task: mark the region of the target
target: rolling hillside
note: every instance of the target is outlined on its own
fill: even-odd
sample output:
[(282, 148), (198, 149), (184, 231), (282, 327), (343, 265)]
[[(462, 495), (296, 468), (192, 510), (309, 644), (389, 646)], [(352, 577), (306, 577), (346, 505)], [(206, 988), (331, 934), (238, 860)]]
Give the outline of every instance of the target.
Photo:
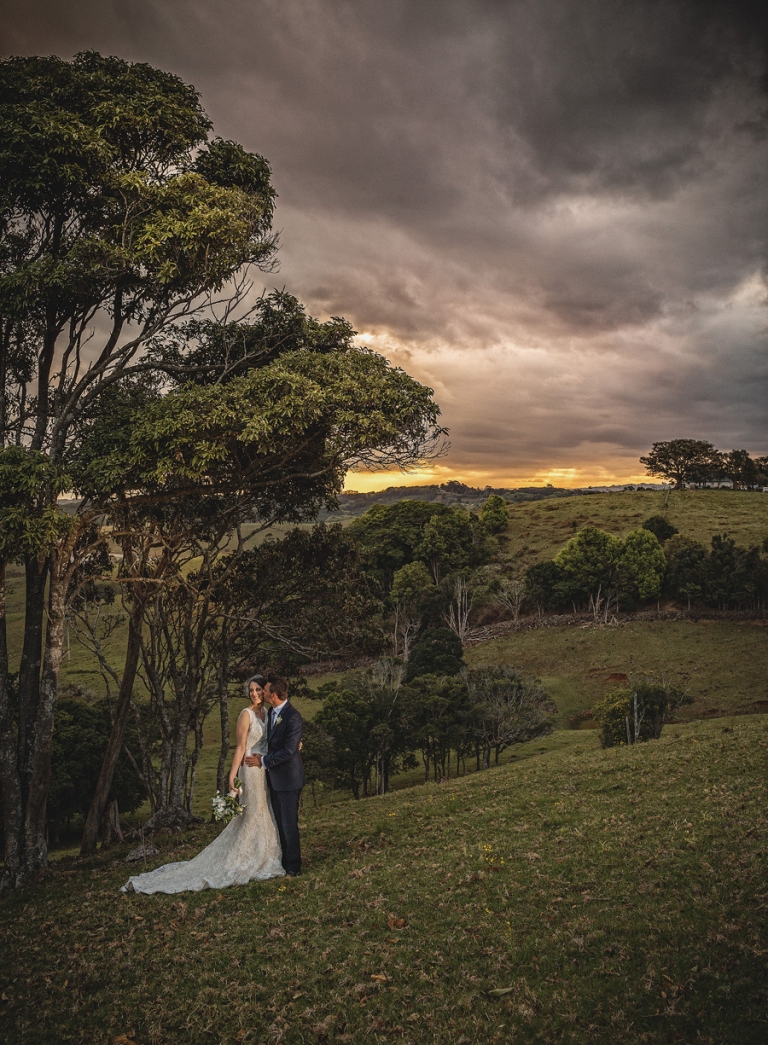
[[(560, 498), (536, 502), (515, 504), (510, 507), (510, 524), (504, 537), (506, 553), (521, 569), (541, 559), (553, 557), (574, 533), (586, 526), (594, 526), (623, 537), (650, 516), (664, 514), (666, 492), (639, 491)], [(707, 545), (714, 535), (726, 532), (741, 545), (761, 545), (768, 537), (768, 496), (761, 493), (723, 490), (702, 490), (698, 491), (672, 491), (667, 502), (666, 518), (682, 533)]]
[(36, 885), (4, 898), (0, 911), (0, 1037), (18, 1044), (97, 1042), (143, 1045), (400, 1042), (404, 1045), (527, 1041), (636, 1045), (703, 1042), (709, 1045), (763, 1045), (768, 997), (765, 884), (768, 720), (756, 717), (667, 728), (661, 740), (630, 749), (597, 750), (582, 733), (568, 732), (557, 751), (469, 777), (315, 811), (304, 802), (305, 875), (290, 882), (278, 879), (213, 893), (145, 897), (118, 893), (129, 873), (196, 853), (217, 829), (160, 839), (162, 854), (146, 865), (124, 865), (125, 846), (87, 862), (60, 862)]

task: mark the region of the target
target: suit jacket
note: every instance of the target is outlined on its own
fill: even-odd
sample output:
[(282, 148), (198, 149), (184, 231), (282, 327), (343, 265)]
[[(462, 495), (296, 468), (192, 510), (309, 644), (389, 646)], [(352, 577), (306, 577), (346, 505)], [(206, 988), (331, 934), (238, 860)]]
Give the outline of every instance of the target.
[(269, 786), (277, 791), (300, 790), (305, 784), (305, 775), (299, 747), (304, 722), (298, 711), (288, 702), (279, 711), (278, 716), (280, 720), (270, 730), (269, 725), (270, 713), (267, 719), (267, 753), (262, 760), (268, 775)]

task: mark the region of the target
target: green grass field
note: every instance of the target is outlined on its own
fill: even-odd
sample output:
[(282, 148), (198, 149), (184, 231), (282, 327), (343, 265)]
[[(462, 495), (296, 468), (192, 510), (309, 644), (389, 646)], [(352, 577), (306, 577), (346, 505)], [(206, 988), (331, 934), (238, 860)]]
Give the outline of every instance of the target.
[(612, 627), (578, 626), (533, 629), (515, 632), (468, 649), (464, 657), (471, 667), (508, 663), (539, 678), (558, 705), (560, 726), (575, 712), (589, 708), (610, 689), (622, 683), (619, 677), (637, 673), (661, 674), (693, 696), (693, 704), (680, 709), (680, 718), (694, 718), (768, 710), (768, 621), (683, 621), (634, 621)]
[[(614, 494), (594, 494), (515, 504), (510, 507), (510, 524), (503, 538), (505, 554), (521, 569), (539, 560), (553, 557), (578, 530), (586, 526), (594, 526), (623, 537), (650, 516), (663, 514), (666, 493), (658, 491), (632, 491)], [(665, 517), (683, 533), (709, 546), (713, 535), (727, 532), (742, 546), (760, 545), (768, 536), (768, 495), (755, 492), (717, 490), (671, 491)]]
[[(572, 627), (535, 629), (513, 633), (466, 650), (468, 665), (508, 663), (540, 678), (559, 707), (558, 727), (566, 727), (572, 714), (590, 707), (618, 682), (610, 677), (639, 672), (662, 674), (688, 690), (695, 702), (680, 712), (686, 719), (764, 710), (768, 695), (767, 659), (768, 635), (764, 621), (697, 621), (633, 622), (614, 627)], [(649, 516), (663, 512), (665, 493), (638, 491), (618, 494), (594, 494), (512, 505), (508, 532), (504, 539), (504, 552), (523, 564), (555, 553), (579, 527), (592, 524), (625, 535)], [(681, 531), (707, 543), (713, 534), (728, 530), (740, 544), (759, 544), (768, 533), (768, 495), (728, 491), (671, 492), (667, 515)], [(218, 716), (214, 711), (205, 725), (205, 745), (199, 763), (194, 807), (197, 814), (208, 818), (215, 784), (219, 742)], [(92, 656), (73, 639), (61, 670), (61, 684), (74, 683), (101, 693), (104, 686)], [(18, 567), (13, 571), (8, 602), (12, 666), (20, 651), (23, 620), (23, 577)], [(402, 788), (421, 782), (423, 775), (419, 768), (394, 779), (393, 787)], [(118, 628), (107, 645), (115, 663), (119, 665), (124, 637)], [(298, 701), (302, 714), (311, 718), (320, 705), (311, 701)], [(243, 703), (234, 698), (231, 704), (232, 725)], [(514, 751), (506, 753), (504, 761), (519, 757)], [(140, 809), (134, 820), (148, 812)]]
[[(668, 727), (659, 742), (601, 751), (592, 732), (562, 731), (557, 750), (446, 784), (431, 785), (361, 802), (303, 809), (306, 874), (212, 893), (146, 897), (118, 893), (130, 871), (117, 848), (85, 863), (62, 861), (39, 882), (1, 900), (0, 1039), (20, 1045), (98, 1042), (143, 1045), (401, 1042), (405, 1045), (492, 1042), (761, 1045), (768, 1039), (768, 923), (766, 897), (768, 720), (763, 715)], [(162, 838), (163, 854), (151, 864), (192, 856), (216, 831), (210, 826), (189, 836)]]
[[(587, 525), (593, 525), (623, 536), (651, 515), (663, 513), (666, 494), (660, 492), (636, 491), (617, 494), (598, 494), (520, 503), (510, 507), (510, 525), (502, 538), (502, 553), (521, 568), (539, 559), (553, 556), (577, 530)], [(704, 490), (700, 491), (671, 492), (666, 516), (684, 533), (708, 544), (714, 534), (728, 532), (742, 545), (760, 544), (768, 535), (768, 495), (746, 492)], [(13, 671), (20, 655), (23, 632), (24, 572), (18, 567), (10, 567), (8, 573), (9, 589), (7, 599), (8, 639)], [(61, 683), (73, 683), (102, 692), (103, 684), (94, 657), (72, 638), (61, 669)], [(126, 636), (119, 628), (105, 646), (118, 665)]]

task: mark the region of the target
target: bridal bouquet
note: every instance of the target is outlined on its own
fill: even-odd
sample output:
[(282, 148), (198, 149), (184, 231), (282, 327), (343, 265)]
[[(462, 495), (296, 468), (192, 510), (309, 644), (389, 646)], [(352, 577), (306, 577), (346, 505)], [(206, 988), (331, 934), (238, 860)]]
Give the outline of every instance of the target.
[(243, 813), (245, 807), (241, 805), (239, 800), (242, 793), (242, 783), (239, 778), (235, 778), (234, 784), (235, 788), (224, 796), (218, 791), (212, 799), (213, 816), (216, 821), (227, 823), (235, 817)]

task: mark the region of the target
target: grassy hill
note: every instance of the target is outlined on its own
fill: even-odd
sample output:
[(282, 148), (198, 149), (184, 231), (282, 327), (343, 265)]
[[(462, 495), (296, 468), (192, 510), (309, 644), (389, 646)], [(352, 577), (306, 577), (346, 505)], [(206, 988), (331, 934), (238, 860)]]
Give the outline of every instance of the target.
[[(544, 558), (552, 558), (576, 532), (586, 526), (595, 526), (623, 538), (650, 516), (663, 514), (667, 494), (662, 491), (638, 491), (557, 498), (543, 501), (515, 504), (510, 507), (510, 523), (504, 539), (506, 553), (521, 569)], [(672, 491), (667, 502), (666, 518), (682, 533), (708, 545), (714, 535), (727, 532), (741, 545), (760, 545), (768, 536), (768, 495), (755, 492), (720, 490)]]
[(678, 713), (684, 719), (768, 710), (768, 620), (713, 620), (631, 621), (613, 627), (577, 626), (524, 630), (472, 647), (464, 655), (471, 667), (508, 663), (540, 679), (559, 707), (559, 725), (565, 726), (570, 715), (590, 707), (631, 673), (662, 675), (688, 692), (694, 701)]
[[(710, 1045), (762, 1045), (766, 1040), (767, 985), (765, 860), (768, 847), (766, 792), (767, 719), (754, 717), (669, 727), (659, 742), (600, 752), (589, 733), (565, 732), (557, 751), (456, 781), (303, 812), (306, 872), (301, 878), (173, 897), (121, 896), (119, 887), (132, 870), (119, 860), (125, 847), (87, 863), (61, 862), (36, 885), (4, 898), (0, 907), (0, 1039), (22, 1045), (50, 1042), (115, 1042), (141, 1045), (344, 1042), (461, 1043), (530, 1041), (635, 1045), (706, 1042)], [(213, 836), (213, 827), (191, 836), (162, 839), (163, 854), (152, 863), (188, 858)]]
[[(663, 675), (687, 689), (695, 701), (681, 713), (686, 718), (765, 710), (768, 699), (768, 677), (765, 670), (768, 635), (764, 621), (633, 621), (614, 628), (560, 627), (515, 632), (467, 650), (466, 659), (471, 666), (508, 662), (540, 678), (560, 708), (559, 725), (565, 728), (571, 715), (592, 706), (623, 675), (645, 671)], [(555, 554), (577, 529), (591, 524), (623, 536), (649, 516), (663, 512), (666, 494), (655, 490), (556, 497), (511, 505), (509, 529), (503, 539), (505, 552), (519, 567)], [(707, 490), (670, 493), (666, 516), (683, 532), (707, 543), (715, 533), (728, 532), (742, 545), (759, 544), (768, 534), (768, 496), (756, 493)], [(199, 763), (195, 811), (207, 817), (214, 789), (219, 736), (216, 713), (206, 723), (206, 743)], [(103, 693), (103, 684), (92, 656), (73, 639), (61, 671), (62, 684), (75, 683)], [(12, 659), (20, 652), (23, 602), (23, 574), (15, 567), (8, 601), (10, 646)], [(124, 637), (119, 628), (105, 644), (119, 665)], [(417, 770), (394, 782), (397, 787), (419, 782), (422, 771)], [(300, 709), (311, 718), (318, 706), (308, 701)], [(240, 710), (241, 701), (232, 700), (233, 719)]]
[[(521, 569), (540, 559), (552, 557), (577, 530), (589, 524), (623, 536), (651, 515), (663, 513), (666, 494), (658, 491), (629, 491), (620, 493), (561, 496), (510, 505), (510, 525), (502, 540), (502, 551)], [(746, 492), (706, 490), (671, 492), (666, 516), (682, 532), (708, 544), (714, 534), (728, 532), (741, 545), (760, 544), (768, 535), (768, 495)], [(9, 568), (9, 590), (7, 599), (8, 637), (12, 666), (20, 654), (23, 624), (24, 573), (19, 566)], [(62, 683), (71, 682), (100, 690), (102, 685), (94, 658), (73, 640), (61, 670)], [(106, 645), (118, 660), (125, 633), (119, 628)]]

